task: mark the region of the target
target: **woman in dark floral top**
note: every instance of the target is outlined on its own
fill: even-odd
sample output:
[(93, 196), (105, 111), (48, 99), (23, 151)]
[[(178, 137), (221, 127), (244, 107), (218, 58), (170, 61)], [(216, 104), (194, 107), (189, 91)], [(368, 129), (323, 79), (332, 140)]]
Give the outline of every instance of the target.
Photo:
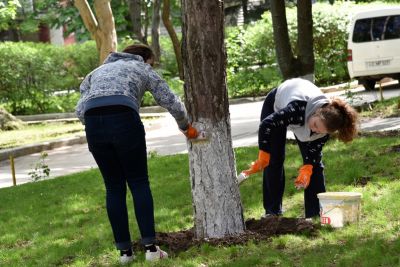
[(322, 162), (322, 149), (331, 134), (337, 132), (339, 140), (346, 142), (352, 141), (357, 133), (357, 113), (353, 108), (340, 99), (329, 99), (312, 83), (303, 79), (295, 78), (286, 81), (268, 94), (264, 102), (261, 114), (261, 121), (259, 129), (259, 157), (248, 170), (243, 171), (238, 178), (240, 183), (250, 175), (263, 170), (263, 203), (265, 211), (264, 217), (273, 215), (277, 216), (282, 215), (282, 201), (285, 184), (285, 174), (284, 169), (286, 134), (288, 128), (292, 130), (298, 143), (303, 160), (303, 165), (300, 169), (295, 184), (297, 189), (304, 188), (305, 218), (318, 217), (320, 209), (317, 194), (325, 191), (324, 166)]

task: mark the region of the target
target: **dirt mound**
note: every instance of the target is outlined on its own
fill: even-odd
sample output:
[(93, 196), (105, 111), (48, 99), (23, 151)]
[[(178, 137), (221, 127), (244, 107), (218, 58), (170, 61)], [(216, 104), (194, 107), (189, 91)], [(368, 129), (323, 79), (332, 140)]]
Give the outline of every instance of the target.
[[(172, 254), (186, 250), (191, 247), (200, 245), (206, 243), (217, 246), (226, 246), (239, 244), (243, 244), (251, 240), (258, 241), (267, 239), (273, 236), (284, 234), (314, 234), (317, 227), (311, 222), (298, 218), (273, 217), (263, 218), (259, 220), (251, 219), (246, 222), (246, 231), (240, 235), (228, 236), (223, 238), (199, 239), (195, 239), (194, 230), (192, 229), (169, 233), (157, 233), (157, 244), (168, 247), (168, 252)], [(140, 250), (141, 248), (138, 241), (134, 243), (134, 248)]]

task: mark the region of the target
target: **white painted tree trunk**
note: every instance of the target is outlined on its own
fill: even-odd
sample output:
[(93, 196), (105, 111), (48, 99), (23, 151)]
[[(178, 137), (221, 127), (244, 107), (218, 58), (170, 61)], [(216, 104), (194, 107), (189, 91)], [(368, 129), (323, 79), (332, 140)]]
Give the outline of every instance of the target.
[(244, 221), (239, 189), (236, 180), (236, 173), (235, 158), (232, 146), (230, 126), (230, 121), (229, 116), (226, 120), (215, 124), (206, 119), (203, 120), (199, 118), (199, 122), (195, 124), (195, 127), (206, 129), (208, 136), (208, 141), (189, 142), (189, 150), (190, 172), (193, 201), (195, 229), (197, 238), (220, 238), (229, 235), (234, 235), (243, 232), (244, 228)]
[(182, 0), (182, 11), (184, 24), (183, 29), (183, 54), (186, 106), (194, 127), (200, 130), (205, 130), (208, 135), (208, 141), (189, 142), (189, 148), (190, 172), (194, 212), (195, 232), (197, 238), (219, 238), (231, 235), (235, 235), (243, 232), (245, 227), (239, 189), (237, 182), (235, 160), (232, 144), (228, 97), (226, 85), (226, 54), (224, 40), (224, 16), (223, 1), (207, 0)]

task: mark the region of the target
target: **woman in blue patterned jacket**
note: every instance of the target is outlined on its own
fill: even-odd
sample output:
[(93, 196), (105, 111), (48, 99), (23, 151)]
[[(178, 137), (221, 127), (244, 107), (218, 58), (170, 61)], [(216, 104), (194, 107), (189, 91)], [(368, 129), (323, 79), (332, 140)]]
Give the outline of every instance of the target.
[(80, 87), (81, 97), (76, 108), (76, 112), (79, 118), (84, 124), (89, 148), (102, 174), (106, 189), (106, 204), (108, 216), (114, 236), (116, 247), (120, 252), (120, 263), (130, 263), (134, 258), (129, 228), (126, 200), (126, 191), (128, 186), (133, 197), (135, 213), (145, 251), (146, 260), (155, 260), (168, 257), (167, 253), (155, 245), (155, 230), (153, 200), (148, 180), (147, 157), (144, 128), (139, 115), (139, 108), (144, 92), (149, 90), (159, 105), (167, 109), (175, 119), (181, 131), (189, 138), (197, 137), (197, 131), (189, 124), (186, 110), (183, 104), (179, 99), (169, 88), (167, 84), (152, 68), (154, 60), (154, 54), (148, 46), (138, 44), (126, 47), (122, 53), (111, 53), (102, 65), (86, 76)]
[(295, 78), (286, 81), (267, 95), (262, 108), (258, 139), (259, 145), (259, 157), (248, 170), (243, 171), (238, 177), (239, 183), (252, 174), (263, 170), (263, 203), (265, 211), (264, 217), (273, 215), (278, 216), (282, 214), (282, 201), (285, 184), (285, 175), (284, 168), (286, 133), (288, 128), (294, 132), (303, 160), (303, 165), (295, 182), (296, 189), (304, 188), (305, 218), (311, 218), (319, 215), (320, 208), (317, 194), (325, 191), (325, 180), (322, 159), (322, 149), (331, 134), (337, 132), (338, 139), (344, 142), (350, 142), (357, 133), (357, 113), (353, 108), (338, 98), (329, 99), (312, 83), (303, 79)]

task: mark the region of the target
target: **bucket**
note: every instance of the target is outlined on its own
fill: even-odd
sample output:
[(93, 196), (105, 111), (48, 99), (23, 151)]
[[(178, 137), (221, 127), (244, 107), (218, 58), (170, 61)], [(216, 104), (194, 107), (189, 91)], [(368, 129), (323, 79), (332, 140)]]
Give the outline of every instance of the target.
[(338, 228), (343, 227), (347, 223), (358, 222), (360, 214), (361, 206), (361, 198), (362, 194), (354, 192), (328, 192), (316, 194), (318, 195), (320, 206), (320, 219), (322, 225), (329, 225), (333, 227)]

